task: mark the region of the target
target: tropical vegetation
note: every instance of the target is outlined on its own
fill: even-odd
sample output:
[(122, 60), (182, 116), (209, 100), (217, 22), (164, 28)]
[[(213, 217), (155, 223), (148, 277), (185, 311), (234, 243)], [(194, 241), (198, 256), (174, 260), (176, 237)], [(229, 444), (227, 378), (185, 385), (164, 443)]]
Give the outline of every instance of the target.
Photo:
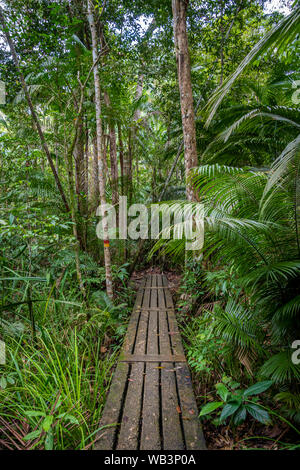
[[(0, 289), (0, 345), (5, 343), (5, 362), (0, 363), (0, 449), (92, 449), (113, 371), (134, 299), (134, 279), (153, 266), (181, 280), (177, 295), (178, 317), (193, 378), (203, 428), (210, 448), (218, 448), (218, 435), (232, 433), (230, 448), (299, 448), (300, 398), (300, 91), (299, 55), (300, 1), (269, 2), (258, 0), (180, 0), (122, 1), (62, 0), (12, 0), (0, 2)], [(203, 207), (204, 243), (200, 251), (187, 251), (185, 238), (150, 240), (110, 239), (108, 227), (103, 225), (104, 242), (96, 236), (100, 204), (112, 203), (118, 215), (120, 196), (126, 196), (128, 204), (157, 204), (162, 213), (190, 205), (196, 223), (198, 204)], [(172, 232), (182, 229), (181, 223), (173, 220)], [(256, 431), (249, 436), (246, 422)]]

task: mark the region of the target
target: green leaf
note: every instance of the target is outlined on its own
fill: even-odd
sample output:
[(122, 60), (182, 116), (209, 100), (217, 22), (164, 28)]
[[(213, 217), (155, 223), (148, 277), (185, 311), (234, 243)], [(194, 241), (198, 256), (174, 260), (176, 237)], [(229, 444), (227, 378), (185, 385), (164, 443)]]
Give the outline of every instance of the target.
[(225, 420), (234, 413), (236, 412), (240, 405), (240, 402), (235, 402), (232, 402), (225, 405), (220, 416), (220, 420), (223, 421)]
[(58, 416), (58, 419), (62, 419), (64, 421), (68, 421), (72, 424), (79, 425), (79, 422), (77, 418), (70, 414), (63, 413)]
[(27, 277), (17, 276), (15, 277), (4, 277), (0, 278), (0, 281), (10, 280), (15, 281), (30, 281), (45, 282), (46, 280), (45, 278), (28, 276)]
[(53, 440), (54, 442), (53, 435), (53, 431), (51, 428), (47, 433), (45, 441), (45, 450), (53, 450)]
[(29, 411), (25, 411), (25, 415), (29, 416), (30, 417), (44, 417), (47, 415), (44, 412), (32, 410), (27, 410)]
[(231, 389), (233, 389), (233, 390), (239, 387), (240, 385), (240, 383), (238, 382), (231, 382), (230, 385)]
[(24, 439), (26, 441), (32, 440), (35, 439), (40, 436), (41, 432), (41, 429), (40, 429), (33, 431), (25, 436)]
[(210, 402), (212, 403), (208, 403), (202, 408), (200, 413), (199, 416), (203, 416), (211, 413), (218, 408), (224, 404), (223, 402)]
[(233, 85), (243, 72), (260, 57), (266, 52), (272, 48), (282, 51), (285, 46), (293, 41), (299, 30), (299, 22), (300, 8), (295, 3), (295, 7), (291, 13), (283, 18), (280, 23), (276, 25), (262, 37), (259, 41), (251, 50), (235, 70), (214, 93), (206, 105), (209, 114), (207, 120), (207, 125), (209, 125), (222, 101)]
[(273, 383), (272, 381), (262, 381), (264, 382), (259, 382), (251, 386), (244, 392), (243, 396), (245, 397), (259, 394), (267, 390)]
[(5, 389), (7, 385), (7, 381), (5, 377), (3, 375), (0, 380), (0, 388)]
[(53, 420), (53, 415), (50, 415), (46, 416), (42, 424), (42, 429), (43, 427), (44, 431), (48, 432), (52, 424)]
[(216, 383), (216, 389), (218, 394), (224, 402), (227, 398), (228, 397), (229, 391), (226, 386), (222, 383), (218, 383), (217, 385)]
[(234, 415), (233, 419), (233, 423), (237, 425), (241, 424), (245, 419), (247, 414), (245, 406), (241, 406), (236, 412)]
[(263, 409), (257, 405), (253, 404), (247, 404), (245, 406), (247, 410), (253, 417), (255, 419), (260, 422), (264, 424), (268, 424), (270, 421), (270, 417), (267, 411)]

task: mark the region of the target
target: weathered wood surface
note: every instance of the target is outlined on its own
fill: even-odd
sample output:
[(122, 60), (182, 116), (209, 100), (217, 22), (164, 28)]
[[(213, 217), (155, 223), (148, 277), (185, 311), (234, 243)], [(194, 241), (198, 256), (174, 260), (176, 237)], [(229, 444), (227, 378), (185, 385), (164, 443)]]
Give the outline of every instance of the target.
[[(164, 354), (166, 355), (158, 354), (139, 354), (141, 355), (133, 354), (126, 354), (122, 353), (119, 358), (119, 362), (133, 363), (134, 362), (173, 362), (171, 363), (178, 362), (186, 362), (186, 359), (184, 355)], [(149, 335), (152, 327), (151, 322), (151, 317), (150, 315), (149, 328)]]
[(202, 450), (206, 447), (198, 416), (198, 412), (188, 368), (175, 315), (174, 307), (166, 276), (156, 274), (147, 276), (146, 280), (141, 283), (137, 296), (118, 364), (114, 373), (110, 389), (100, 423), (100, 428), (95, 445), (95, 449), (110, 450)]

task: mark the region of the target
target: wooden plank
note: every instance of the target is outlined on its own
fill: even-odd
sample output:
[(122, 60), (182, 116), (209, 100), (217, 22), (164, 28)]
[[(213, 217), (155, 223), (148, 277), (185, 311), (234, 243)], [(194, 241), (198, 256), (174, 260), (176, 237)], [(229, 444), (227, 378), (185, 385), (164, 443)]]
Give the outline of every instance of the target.
[[(140, 449), (145, 450), (161, 450), (160, 421), (160, 402), (159, 379), (159, 362), (154, 362), (152, 363), (146, 362), (144, 389), (141, 432)], [(148, 336), (147, 343), (147, 357), (158, 355), (158, 313), (152, 310), (149, 313)], [(157, 306), (157, 293), (154, 289), (151, 293), (149, 306), (152, 308)], [(156, 288), (156, 277), (152, 276), (151, 288)], [(144, 302), (142, 306), (146, 308), (146, 304)]]
[(138, 291), (134, 308), (128, 327), (120, 359), (115, 371), (107, 400), (99, 426), (111, 426), (98, 433), (95, 449), (104, 450), (120, 449), (125, 450), (137, 450), (138, 448), (148, 450), (197, 450), (206, 448), (198, 416), (196, 401), (176, 319), (173, 302), (166, 278), (159, 275), (150, 275), (141, 285)]
[(162, 286), (152, 286), (148, 287), (143, 288), (145, 289), (168, 289), (168, 287)]
[[(165, 304), (168, 309), (167, 314), (168, 321), (169, 325), (169, 335), (174, 353), (181, 355), (185, 355), (184, 350), (181, 339), (180, 333), (179, 331), (175, 314), (173, 302), (170, 290), (165, 290)], [(165, 276), (163, 276), (162, 279), (163, 284), (166, 286), (169, 284)]]
[(199, 418), (198, 417), (198, 410), (192, 386), (192, 383), (188, 367), (186, 363), (178, 363), (176, 366), (176, 373), (178, 390), (180, 401), (181, 413), (185, 439), (186, 449), (189, 450), (205, 450), (206, 448), (205, 442)]
[[(121, 414), (121, 410), (127, 385), (129, 370), (129, 365), (124, 363), (118, 363), (115, 371), (113, 375), (112, 381), (109, 392), (99, 425), (99, 427), (109, 426), (105, 430), (101, 430), (97, 435), (95, 446), (95, 449), (100, 450), (108, 450), (113, 448), (117, 435), (117, 429), (120, 425), (119, 421)], [(125, 337), (122, 351), (132, 352), (132, 345), (135, 337), (137, 324), (138, 324), (140, 313), (137, 309), (142, 304), (144, 292), (145, 280), (143, 280), (138, 291), (134, 307), (128, 326), (127, 332)]]
[[(131, 367), (127, 393), (125, 400), (120, 431), (118, 438), (117, 449), (120, 450), (138, 450), (139, 429), (141, 410), (143, 386), (144, 380), (144, 373), (145, 363), (134, 363)], [(148, 321), (148, 313), (143, 311), (140, 316), (137, 333), (133, 350), (134, 354), (145, 354), (146, 350), (146, 340)], [(147, 295), (148, 295), (146, 291), (142, 302), (149, 302)], [(146, 286), (151, 285), (151, 277), (148, 277), (146, 281)]]
[(133, 310), (127, 329), (127, 333), (126, 333), (123, 345), (122, 352), (127, 353), (131, 353), (137, 332), (137, 329), (140, 317), (140, 313), (141, 313), (139, 309), (142, 305), (144, 294), (144, 287), (147, 281), (143, 280), (138, 290), (136, 299)]
[[(186, 450), (205, 450), (206, 448), (205, 441), (199, 419), (197, 406), (193, 390), (192, 383), (188, 366), (186, 362), (176, 363), (176, 376), (181, 412), (182, 421), (184, 432)], [(184, 354), (184, 350), (178, 328), (176, 318), (174, 313), (168, 312), (168, 319), (170, 331), (175, 334), (170, 335), (173, 353), (181, 355)], [(166, 305), (170, 307), (173, 306), (173, 302), (170, 291), (165, 291), (166, 301)], [(166, 287), (167, 284), (167, 280), (164, 276), (163, 282)]]
[[(161, 364), (161, 389), (162, 413), (163, 450), (184, 450), (184, 445), (180, 420), (179, 405), (176, 386), (176, 378), (174, 370), (174, 363), (172, 367), (169, 363), (163, 362)], [(159, 316), (159, 324), (160, 354), (172, 354), (170, 339), (167, 320), (167, 313), (164, 311), (165, 303), (164, 291), (158, 291), (158, 304), (161, 309)], [(158, 285), (162, 285), (162, 277), (158, 276)]]
[[(94, 448), (96, 450), (109, 450), (113, 449), (116, 438), (117, 431), (117, 427), (119, 427), (119, 422), (122, 404), (128, 377), (129, 365), (125, 363), (118, 363), (115, 371), (106, 402), (99, 426), (100, 430), (96, 438), (96, 442)], [(105, 429), (100, 429), (106, 426), (110, 426)]]
[[(157, 312), (161, 311), (161, 308), (157, 307), (154, 307), (148, 308), (143, 307), (138, 310), (140, 311), (152, 311)], [(164, 308), (164, 311), (169, 311), (169, 310), (174, 312), (174, 308), (168, 309), (169, 308)]]
[[(183, 355), (173, 355), (151, 354), (139, 355), (133, 354), (121, 354), (119, 360), (122, 362), (128, 362), (132, 363), (137, 362), (173, 362), (171, 363), (178, 362), (185, 362), (186, 360), (185, 356)], [(152, 329), (152, 323), (151, 325), (149, 320), (149, 333), (150, 331), (150, 326)], [(153, 331), (155, 335), (155, 326), (153, 326)], [(155, 317), (157, 316), (156, 314)]]

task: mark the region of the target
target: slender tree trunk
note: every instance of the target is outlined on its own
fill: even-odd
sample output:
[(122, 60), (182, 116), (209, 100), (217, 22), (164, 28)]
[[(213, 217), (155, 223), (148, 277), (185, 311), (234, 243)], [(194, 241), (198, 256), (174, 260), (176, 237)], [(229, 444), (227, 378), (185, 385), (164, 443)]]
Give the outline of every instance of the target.
[(224, 4), (222, 0), (221, 2), (221, 9), (220, 28), (221, 36), (220, 55), (220, 65), (221, 69), (220, 74), (220, 81), (219, 83), (220, 87), (223, 83), (224, 67), (224, 48), (225, 34), (224, 27)]
[(85, 185), (85, 154), (84, 150), (85, 136), (83, 122), (82, 118), (80, 118), (78, 129), (78, 134), (74, 150), (75, 166), (76, 186), (77, 204), (79, 216), (77, 230), (78, 234), (78, 238), (80, 245), (80, 249), (84, 251), (86, 250), (86, 241), (85, 224), (84, 220), (86, 216), (86, 208)]
[[(99, 170), (99, 188), (101, 204), (104, 206), (106, 204), (104, 172), (104, 157), (101, 153), (102, 135), (101, 108), (101, 95), (99, 71), (97, 65), (95, 65), (94, 70), (95, 99), (96, 115), (97, 143)], [(111, 258), (109, 244), (108, 228), (107, 223), (103, 222), (104, 242), (104, 257), (106, 273), (106, 287), (107, 295), (111, 298), (113, 298), (113, 290), (111, 270)], [(94, 63), (96, 63), (98, 55), (97, 50), (97, 35), (93, 11), (93, 5), (91, 0), (87, 0), (88, 12), (88, 19), (90, 27), (92, 40), (92, 54)]]
[(75, 239), (75, 260), (77, 277), (79, 284), (80, 289), (82, 293), (84, 299), (86, 300), (86, 293), (83, 282), (82, 277), (80, 266), (80, 261), (79, 257), (80, 253), (80, 238), (78, 232), (78, 222), (76, 214), (76, 201), (74, 185), (73, 157), (73, 149), (72, 147), (67, 151), (66, 158), (66, 164), (68, 175), (70, 202), (71, 216), (73, 224), (72, 226), (74, 239)]
[(118, 124), (118, 131), (119, 151), (120, 168), (121, 176), (121, 193), (123, 196), (124, 192), (124, 147), (122, 135), (122, 129), (120, 124)]
[(132, 147), (133, 143), (132, 134), (131, 130), (129, 130), (128, 139), (128, 161), (127, 159), (128, 167), (128, 196), (129, 204), (133, 203), (132, 202), (133, 188), (133, 174), (132, 170), (133, 164), (133, 151)]
[(139, 174), (139, 159), (136, 159), (135, 171), (136, 179), (136, 184), (138, 188), (139, 186), (140, 181)]
[(153, 166), (152, 177), (152, 201), (153, 203), (156, 202), (156, 195), (157, 177), (157, 169), (155, 165)]
[[(119, 156), (120, 164), (120, 172), (121, 176), (120, 180), (121, 186), (121, 195), (125, 195), (124, 184), (124, 146), (122, 134), (122, 128), (120, 123), (117, 124), (118, 132)], [(124, 262), (125, 264), (127, 257), (127, 241), (125, 240), (120, 240), (121, 244), (121, 248), (120, 252)]]
[[(129, 130), (128, 143), (128, 158), (126, 162), (126, 168), (128, 172), (127, 176), (128, 192), (128, 198), (131, 203), (132, 195), (133, 168), (133, 163), (135, 163), (135, 168), (138, 168), (138, 156), (136, 152), (136, 141), (138, 129), (137, 121), (141, 118), (141, 111), (139, 107), (137, 107), (134, 113), (133, 120), (133, 124)], [(144, 78), (144, 74), (140, 73), (138, 77), (135, 95), (135, 100), (137, 101), (141, 98), (143, 94)]]
[(84, 176), (84, 182), (86, 199), (85, 204), (85, 208), (86, 214), (88, 213), (88, 209), (89, 189), (89, 163), (90, 157), (89, 136), (89, 131), (86, 122), (85, 142), (85, 155)]
[(86, 120), (85, 129), (85, 138), (84, 161), (84, 192), (85, 196), (84, 201), (84, 230), (85, 240), (84, 238), (85, 246), (85, 250), (88, 251), (88, 225), (89, 203), (89, 164), (90, 158), (89, 135), (89, 131), (87, 126), (87, 122)]
[(97, 142), (97, 138), (95, 137), (93, 138), (92, 147), (93, 154), (92, 175), (92, 184), (91, 197), (93, 208), (94, 206), (98, 206), (99, 202), (99, 174), (98, 159)]
[[(110, 155), (111, 182), (112, 196), (112, 204), (118, 209), (119, 196), (118, 185), (118, 167), (117, 156), (116, 135), (115, 126), (110, 117), (109, 127)], [(111, 110), (111, 105), (109, 95), (104, 91), (104, 97), (105, 103), (108, 109)]]
[(82, 216), (83, 212), (83, 204), (84, 182), (84, 141), (83, 122), (81, 118), (78, 127), (78, 138), (77, 138), (74, 150), (75, 168), (75, 172), (76, 190), (78, 211)]
[(104, 184), (106, 188), (107, 179), (109, 179), (108, 168), (107, 159), (107, 155), (108, 141), (109, 137), (106, 133), (106, 128), (105, 123), (102, 130), (102, 137), (101, 135), (102, 145), (103, 164), (103, 168)]
[[(186, 16), (188, 4), (188, 0), (172, 0), (172, 5), (174, 24), (174, 37), (179, 86), (184, 145), (185, 168), (186, 178), (188, 177), (190, 170), (198, 164), (196, 144), (196, 133), (192, 91), (190, 57), (188, 47), (188, 43), (186, 21)], [(190, 184), (187, 184), (187, 200), (195, 200), (196, 196)]]
[(123, 155), (123, 195), (127, 196), (129, 205), (131, 203), (132, 189), (132, 129), (129, 129), (128, 132), (127, 144), (127, 148)]
[[(184, 142), (183, 140), (178, 148), (176, 157), (173, 163), (170, 171), (165, 182), (164, 187), (159, 197), (158, 201), (160, 202), (162, 199), (168, 186), (175, 169), (176, 168), (176, 180), (178, 181), (179, 177), (178, 175), (179, 171), (176, 167), (177, 165), (184, 146)], [(234, 17), (231, 22), (224, 39), (223, 46), (223, 50), (226, 43), (229, 37), (235, 21), (239, 13), (243, 8), (240, 4), (237, 9)], [(218, 62), (218, 58), (214, 63), (214, 67), (206, 82), (202, 86), (204, 97), (205, 101), (205, 96), (204, 92), (207, 84), (213, 75), (215, 67)], [(198, 109), (203, 100), (202, 95), (196, 105), (195, 110), (196, 114)]]
[(81, 291), (84, 299), (86, 302), (86, 293), (82, 277), (80, 265), (80, 247), (79, 243), (77, 225), (78, 223), (76, 215), (76, 198), (74, 178), (73, 162), (73, 158), (74, 148), (76, 144), (77, 135), (77, 131), (75, 132), (75, 136), (69, 148), (68, 148), (66, 136), (66, 127), (64, 127), (64, 151), (65, 165), (67, 172), (68, 182), (69, 188), (70, 208), (72, 224), (73, 235), (75, 240), (75, 261), (77, 278), (79, 285)]
[[(144, 78), (144, 74), (140, 74), (138, 77), (137, 86), (136, 88), (135, 99), (137, 102), (142, 96), (143, 92)], [(137, 121), (141, 116), (141, 111), (139, 107), (135, 110), (134, 117), (134, 121)]]
[(20, 68), (19, 62), (12, 39), (11, 38), (7, 27), (1, 6), (0, 7), (0, 23), (2, 24), (4, 33), (6, 37), (16, 68), (18, 71), (21, 84), (31, 112), (32, 117), (38, 132), (41, 141), (42, 147), (46, 155), (48, 161), (64, 205), (67, 212), (71, 211), (70, 210), (65, 194), (53, 162), (51, 156), (48, 146), (34, 107), (22, 72)]
[[(129, 130), (128, 141), (128, 152), (125, 159), (124, 166), (124, 175), (127, 188), (125, 188), (125, 193), (128, 197), (129, 204), (132, 199), (133, 183), (133, 160), (135, 160), (135, 165), (137, 177), (138, 180), (138, 169), (139, 165), (138, 160), (138, 156), (136, 153), (136, 140), (138, 128), (137, 123), (141, 116), (141, 111), (140, 107), (137, 107), (134, 113), (133, 120), (133, 124)], [(141, 98), (143, 94), (144, 82), (144, 75), (143, 70), (144, 64), (142, 59), (140, 65), (140, 70), (138, 76), (135, 95), (135, 100), (137, 101)], [(150, 24), (144, 36), (142, 43), (147, 42), (153, 33), (156, 28), (156, 21), (157, 20), (153, 19)]]
[(110, 155), (111, 175), (112, 197), (112, 201), (113, 205), (117, 206), (119, 202), (118, 179), (119, 181), (118, 172), (117, 152), (116, 141), (116, 134), (114, 125), (111, 125), (110, 130)]
[(54, 130), (55, 148), (55, 166), (58, 177), (59, 177), (59, 159), (58, 155), (59, 149), (59, 143), (58, 128), (57, 123), (55, 118), (54, 125)]

